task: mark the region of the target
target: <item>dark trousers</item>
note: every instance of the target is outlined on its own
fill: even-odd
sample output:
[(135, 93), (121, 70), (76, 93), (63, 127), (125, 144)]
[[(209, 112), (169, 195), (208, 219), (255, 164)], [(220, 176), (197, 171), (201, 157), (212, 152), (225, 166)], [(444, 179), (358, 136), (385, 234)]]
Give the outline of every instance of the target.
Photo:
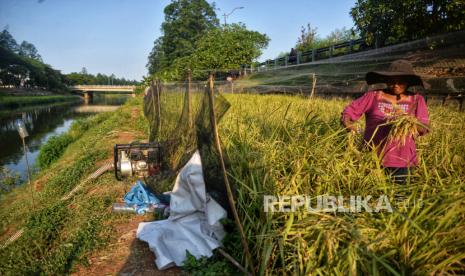
[(394, 182), (394, 183), (401, 184), (406, 184), (410, 175), (410, 172), (411, 168), (405, 167), (398, 168), (396, 167), (385, 167), (385, 171), (391, 176)]

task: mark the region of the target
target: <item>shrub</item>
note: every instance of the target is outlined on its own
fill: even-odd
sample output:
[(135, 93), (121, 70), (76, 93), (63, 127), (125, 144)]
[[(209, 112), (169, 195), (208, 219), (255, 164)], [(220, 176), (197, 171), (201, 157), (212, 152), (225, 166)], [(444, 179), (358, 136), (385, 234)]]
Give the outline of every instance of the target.
[(48, 140), (46, 144), (41, 147), (37, 160), (37, 164), (40, 169), (44, 169), (48, 167), (62, 155), (68, 145), (73, 142), (74, 139), (69, 134), (64, 134), (59, 136), (53, 136)]

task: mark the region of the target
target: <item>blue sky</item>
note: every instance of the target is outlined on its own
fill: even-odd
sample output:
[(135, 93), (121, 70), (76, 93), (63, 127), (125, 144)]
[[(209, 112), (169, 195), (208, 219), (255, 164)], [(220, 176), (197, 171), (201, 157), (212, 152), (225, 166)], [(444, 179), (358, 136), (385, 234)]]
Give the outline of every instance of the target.
[[(163, 9), (171, 0), (0, 0), (0, 28), (8, 27), (10, 32), (19, 43), (25, 39), (35, 45), (45, 62), (65, 73), (80, 71), (83, 66), (91, 73), (114, 74), (119, 77), (140, 80), (147, 72), (145, 66), (154, 40), (161, 35), (160, 26), (164, 19)], [(227, 19), (227, 23), (242, 22), (250, 29), (265, 33), (271, 38), (269, 45), (259, 60), (276, 57), (279, 53), (290, 50), (295, 44), (299, 35), (301, 26), (309, 23), (318, 29), (318, 34), (323, 37), (335, 29), (344, 27), (351, 28), (354, 24), (349, 14), (350, 8), (354, 6), (355, 0), (289, 0), (285, 1), (259, 0), (216, 0), (217, 16), (223, 22), (222, 14), (230, 12), (233, 8), (243, 6), (244, 9), (234, 11)]]

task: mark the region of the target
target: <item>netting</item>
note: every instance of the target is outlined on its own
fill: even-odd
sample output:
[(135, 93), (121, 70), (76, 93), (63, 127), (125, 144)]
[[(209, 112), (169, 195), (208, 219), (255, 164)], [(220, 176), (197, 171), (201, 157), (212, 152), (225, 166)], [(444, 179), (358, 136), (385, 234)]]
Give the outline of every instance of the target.
[[(187, 162), (195, 151), (199, 150), (202, 162), (204, 178), (207, 192), (230, 213), (230, 209), (220, 163), (220, 156), (216, 147), (214, 138), (212, 117), (213, 113), (218, 123), (230, 106), (229, 102), (221, 95), (217, 89), (213, 90), (214, 108), (209, 101), (210, 88), (206, 81), (194, 82), (189, 81), (177, 83), (164, 83), (157, 81), (148, 87), (144, 101), (144, 113), (149, 122), (149, 141), (162, 143), (162, 163), (163, 177), (172, 180), (179, 171)], [(146, 185), (153, 190), (157, 190), (157, 183), (159, 179), (148, 179)]]
[(224, 70), (223, 75), (229, 75), (233, 81), (226, 81), (227, 77), (223, 77), (219, 89), (225, 93), (253, 93), (266, 94), (273, 93), (313, 95), (322, 97), (345, 96), (356, 97), (371, 89), (384, 88), (384, 84), (372, 85), (368, 86), (365, 81), (366, 72), (386, 70), (393, 61), (399, 59), (409, 60), (413, 64), (415, 73), (420, 76), (428, 84), (427, 88), (414, 87), (410, 88), (426, 96), (428, 100), (442, 99), (448, 96), (459, 97), (465, 93), (465, 31), (454, 33), (372, 50), (297, 65), (277, 66), (273, 63), (269, 65), (241, 70), (239, 74), (234, 70)]

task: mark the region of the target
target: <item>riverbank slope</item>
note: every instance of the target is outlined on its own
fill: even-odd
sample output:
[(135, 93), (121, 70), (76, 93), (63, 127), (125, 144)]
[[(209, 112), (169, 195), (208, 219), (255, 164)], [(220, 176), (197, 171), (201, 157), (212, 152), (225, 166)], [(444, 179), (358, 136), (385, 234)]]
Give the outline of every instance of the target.
[(49, 91), (33, 89), (6, 88), (0, 88), (0, 108), (4, 109), (9, 108), (18, 108), (26, 106), (46, 104), (64, 102), (77, 102), (82, 101), (82, 98), (76, 95), (73, 95), (68, 92), (57, 93)]

